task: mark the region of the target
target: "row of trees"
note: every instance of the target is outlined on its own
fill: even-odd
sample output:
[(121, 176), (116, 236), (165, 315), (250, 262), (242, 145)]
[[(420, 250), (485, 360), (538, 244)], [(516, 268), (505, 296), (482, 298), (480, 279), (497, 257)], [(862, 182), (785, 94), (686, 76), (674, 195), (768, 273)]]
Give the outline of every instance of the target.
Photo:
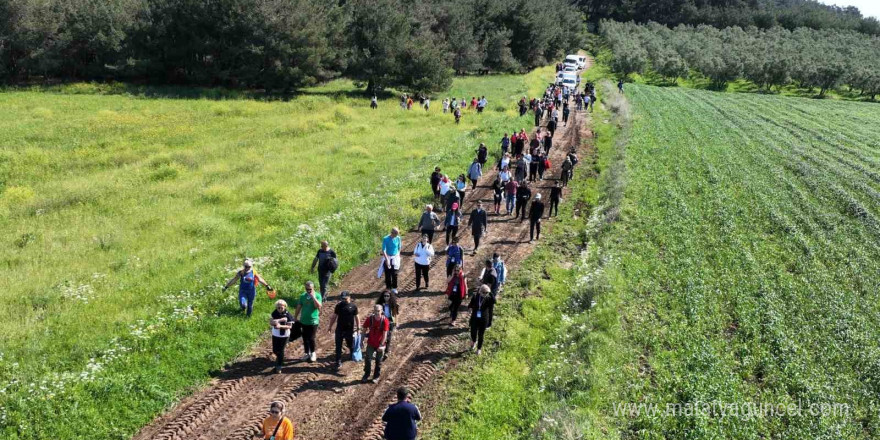
[(779, 27), (768, 29), (730, 27), (722, 29), (704, 25), (696, 26), (680, 25), (672, 29), (657, 23), (642, 25), (604, 20), (601, 24), (601, 34), (612, 50), (611, 69), (623, 78), (633, 73), (653, 72), (673, 82), (694, 72), (710, 79), (714, 87), (723, 88), (731, 81), (741, 78), (749, 80), (766, 90), (794, 83), (801, 88), (818, 88), (821, 95), (841, 84), (846, 84), (872, 99), (880, 92), (880, 37), (872, 37), (853, 31), (829, 29), (819, 30), (800, 28), (792, 31)]
[(739, 26), (743, 28), (753, 26), (763, 29), (769, 29), (777, 26), (792, 30), (802, 27), (817, 29), (843, 29), (856, 31), (872, 35), (880, 35), (880, 22), (875, 18), (862, 16), (859, 10), (852, 6), (842, 7), (823, 4), (815, 0), (575, 0), (593, 23), (598, 24), (601, 20), (610, 19), (617, 21), (635, 21), (641, 23), (653, 21), (671, 26), (682, 24), (698, 25), (706, 24), (721, 28)]
[(565, 0), (343, 0), (324, 2), (305, 0), (0, 0), (0, 81), (10, 83), (38, 78), (131, 80), (160, 83), (259, 88), (288, 91), (346, 74), (378, 88), (392, 86), (423, 93), (448, 87), (453, 71), (470, 72), (479, 70), (514, 71), (540, 65), (582, 45), (584, 22), (578, 9)]

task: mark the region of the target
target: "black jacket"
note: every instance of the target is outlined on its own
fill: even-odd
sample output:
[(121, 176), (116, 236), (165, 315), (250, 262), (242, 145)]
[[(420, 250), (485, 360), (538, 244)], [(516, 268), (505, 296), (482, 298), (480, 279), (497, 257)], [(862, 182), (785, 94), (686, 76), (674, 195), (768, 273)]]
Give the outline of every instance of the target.
[(531, 221), (540, 220), (544, 213), (545, 208), (543, 202), (539, 200), (534, 200), (531, 205), (529, 213), (529, 217)]
[(519, 203), (527, 202), (531, 197), (531, 192), (530, 188), (523, 186), (522, 186), (518, 188), (516, 196)]
[(482, 210), (474, 209), (471, 213), (468, 220), (468, 225), (472, 227), (472, 232), (475, 234), (482, 234), (483, 232), (488, 230), (488, 216), (486, 211)]

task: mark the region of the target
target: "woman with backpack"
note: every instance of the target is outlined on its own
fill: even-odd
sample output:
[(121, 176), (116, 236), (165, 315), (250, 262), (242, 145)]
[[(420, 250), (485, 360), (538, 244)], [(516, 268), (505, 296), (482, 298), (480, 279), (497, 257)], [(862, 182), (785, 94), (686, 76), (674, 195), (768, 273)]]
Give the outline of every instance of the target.
[(389, 328), (387, 334), (384, 353), (382, 357), (382, 361), (386, 360), (390, 352), (392, 336), (395, 329), (399, 310), (399, 307), (397, 297), (397, 289), (393, 289), (389, 290), (385, 290), (378, 298), (376, 304), (382, 306), (384, 315), (389, 321)]
[(459, 309), (463, 299), (467, 296), (467, 282), (461, 264), (456, 264), (451, 274), (447, 280), (446, 294), (450, 301), (449, 312), (450, 310), (450, 320), (449, 325), (454, 326), (457, 318)]

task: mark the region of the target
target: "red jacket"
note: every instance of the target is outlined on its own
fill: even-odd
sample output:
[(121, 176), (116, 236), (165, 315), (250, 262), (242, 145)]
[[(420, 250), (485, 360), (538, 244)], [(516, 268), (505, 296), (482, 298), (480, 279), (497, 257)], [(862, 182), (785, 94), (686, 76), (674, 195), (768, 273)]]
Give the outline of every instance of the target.
[(459, 278), (460, 291), (459, 293), (462, 300), (466, 297), (468, 289), (465, 275), (462, 270), (458, 275), (454, 274), (452, 278), (450, 278), (446, 291), (447, 296), (451, 297), (453, 292), (452, 291), (455, 279), (455, 276)]

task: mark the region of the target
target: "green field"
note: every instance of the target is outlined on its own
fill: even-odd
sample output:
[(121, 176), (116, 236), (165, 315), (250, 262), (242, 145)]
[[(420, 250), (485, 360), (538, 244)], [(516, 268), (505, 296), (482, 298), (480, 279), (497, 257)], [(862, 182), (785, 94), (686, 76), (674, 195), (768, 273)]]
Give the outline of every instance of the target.
[[(341, 256), (339, 275), (374, 254), (382, 232), (391, 226), (412, 224), (428, 191), (427, 178), (435, 164), (457, 174), (464, 171), (480, 141), (494, 149), (503, 132), (529, 126), (530, 120), (517, 118), (514, 103), (521, 95), (538, 93), (552, 75), (552, 67), (521, 76), (468, 77), (457, 79), (448, 94), (458, 96), (486, 95), (491, 105), (481, 117), (467, 110), (460, 126), (439, 110), (443, 94), (434, 98), (431, 112), (400, 110), (394, 97), (380, 102), (380, 110), (372, 111), (350, 81), (336, 81), (288, 101), (152, 98), (153, 93), (118, 93), (126, 88), (82, 84), (43, 90), (10, 90), (0, 95), (0, 215), (0, 335), (0, 438), (125, 438), (252, 343), (265, 327), (264, 319), (244, 320), (237, 309), (235, 288), (224, 294), (219, 288), (247, 255), (257, 260), (256, 267), (285, 298), (298, 293), (320, 239), (328, 239)], [(270, 303), (258, 295), (256, 316), (264, 316)]]
[[(880, 115), (875, 104), (713, 92), (690, 89), (627, 85), (633, 121), (610, 135), (629, 141), (625, 148), (626, 188), (620, 213), (597, 235), (588, 223), (586, 231), (591, 243), (569, 271), (558, 271), (558, 263), (545, 261), (552, 279), (530, 287), (550, 306), (530, 307), (528, 302), (501, 329), (520, 346), (502, 346), (489, 358), (475, 363), (476, 373), (467, 378), (455, 374), (447, 385), (451, 401), (431, 430), (431, 438), (467, 438), (468, 429), (481, 429), (484, 438), (580, 439), (585, 438), (787, 438), (868, 439), (880, 435), (877, 405), (880, 400), (880, 313), (877, 294), (880, 287), (880, 131)], [(614, 185), (606, 185), (600, 200), (612, 199)], [(558, 283), (573, 286), (569, 294), (560, 299)], [(603, 131), (610, 116), (604, 114), (593, 123)], [(537, 330), (517, 331), (534, 320)]]

